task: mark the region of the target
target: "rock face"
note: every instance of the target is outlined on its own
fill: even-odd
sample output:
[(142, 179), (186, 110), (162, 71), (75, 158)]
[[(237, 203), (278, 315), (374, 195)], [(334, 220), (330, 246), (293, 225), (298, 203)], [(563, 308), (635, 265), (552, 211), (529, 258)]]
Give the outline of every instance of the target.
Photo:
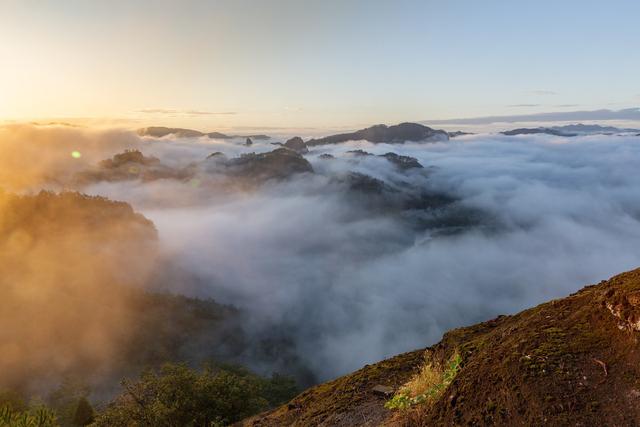
[(300, 154), (305, 154), (309, 152), (307, 145), (302, 139), (302, 138), (296, 136), (286, 141), (283, 146), (296, 152)]
[[(511, 316), (501, 316), (483, 323), (447, 332), (440, 343), (425, 349), (403, 354), (363, 368), (353, 373), (307, 390), (282, 407), (244, 421), (241, 425), (262, 427), (300, 425), (360, 426), (382, 425), (387, 426), (495, 425), (504, 426), (528, 425), (579, 426), (640, 426), (640, 353), (637, 348), (640, 337), (640, 268), (585, 288), (571, 296), (546, 303)], [(455, 354), (459, 355), (461, 362), (453, 377), (434, 398), (402, 410), (391, 410), (384, 407), (389, 398), (371, 392), (379, 385), (397, 390), (409, 381), (426, 364), (443, 366)]]
[(350, 133), (345, 133), (307, 141), (307, 146), (314, 146), (328, 144), (335, 144), (353, 140), (365, 140), (374, 143), (391, 143), (418, 142), (424, 142), (445, 141), (449, 139), (448, 135), (445, 131), (437, 130), (415, 123), (402, 123), (394, 126), (377, 125)]
[(568, 133), (557, 129), (540, 127), (541, 128), (520, 128), (502, 132), (501, 133), (505, 135), (512, 136), (518, 135), (541, 134), (547, 134), (556, 136), (567, 137), (573, 137), (578, 135), (574, 133)]
[(379, 384), (372, 388), (372, 393), (385, 398), (388, 398), (393, 396), (395, 390), (391, 387), (382, 385)]

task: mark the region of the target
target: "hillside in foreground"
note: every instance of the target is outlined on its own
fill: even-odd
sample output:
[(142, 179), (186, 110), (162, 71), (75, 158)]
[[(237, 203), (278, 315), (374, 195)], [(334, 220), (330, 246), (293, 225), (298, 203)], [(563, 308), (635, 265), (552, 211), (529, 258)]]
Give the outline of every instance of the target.
[(560, 300), (554, 300), (511, 316), (504, 316), (472, 326), (448, 331), (439, 343), (429, 348), (403, 354), (363, 368), (353, 373), (307, 390), (283, 406), (244, 421), (243, 426), (366, 426), (501, 425), (570, 425), (575, 426), (608, 425), (624, 426), (640, 424), (640, 276), (640, 269), (618, 275)]

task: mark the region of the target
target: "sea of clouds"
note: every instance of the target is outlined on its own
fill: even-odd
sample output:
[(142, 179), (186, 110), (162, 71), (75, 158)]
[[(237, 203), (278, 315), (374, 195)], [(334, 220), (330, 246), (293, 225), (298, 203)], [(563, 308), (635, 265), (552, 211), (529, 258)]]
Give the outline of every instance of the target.
[[(507, 314), (565, 295), (618, 273), (640, 266), (640, 137), (614, 135), (561, 138), (545, 135), (515, 136), (480, 134), (437, 143), (373, 144), (362, 141), (314, 148), (306, 157), (318, 173), (266, 184), (253, 191), (219, 191), (192, 181), (161, 180), (144, 183), (135, 181), (93, 184), (83, 191), (129, 202), (157, 225), (163, 258), (198, 280), (180, 280), (167, 285), (175, 292), (208, 297), (242, 308), (248, 314), (246, 328), (256, 339), (271, 335), (291, 340), (296, 352), (321, 381), (332, 378), (394, 354), (434, 344), (449, 329)], [(352, 169), (396, 184), (400, 181), (455, 197), (460, 206), (482, 213), (480, 224), (449, 235), (407, 226), (400, 216), (370, 212), (326, 177)], [(275, 147), (267, 140), (246, 148), (241, 140), (226, 141), (203, 138), (141, 138), (120, 134), (110, 134), (169, 165), (179, 166), (202, 160), (216, 150), (232, 156), (242, 153), (270, 151)], [(401, 172), (383, 158), (367, 157), (356, 160), (344, 153), (355, 148), (378, 154), (390, 152), (416, 157), (426, 169)], [(254, 368), (267, 373), (273, 367), (254, 361)], [(319, 158), (324, 152), (337, 156), (333, 161)]]

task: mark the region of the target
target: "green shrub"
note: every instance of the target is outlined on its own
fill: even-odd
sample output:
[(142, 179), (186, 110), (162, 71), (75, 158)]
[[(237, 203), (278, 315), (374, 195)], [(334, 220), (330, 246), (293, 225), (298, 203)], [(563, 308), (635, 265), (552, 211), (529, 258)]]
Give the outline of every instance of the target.
[(145, 371), (136, 382), (123, 380), (124, 391), (100, 414), (96, 417), (95, 425), (99, 427), (105, 426), (182, 426), (186, 427), (205, 426), (223, 426), (240, 420), (269, 408), (273, 404), (290, 399), (296, 393), (291, 381), (283, 377), (275, 376), (271, 379), (262, 378), (241, 367), (222, 365), (208, 366), (200, 372), (183, 365), (166, 364), (158, 371)]

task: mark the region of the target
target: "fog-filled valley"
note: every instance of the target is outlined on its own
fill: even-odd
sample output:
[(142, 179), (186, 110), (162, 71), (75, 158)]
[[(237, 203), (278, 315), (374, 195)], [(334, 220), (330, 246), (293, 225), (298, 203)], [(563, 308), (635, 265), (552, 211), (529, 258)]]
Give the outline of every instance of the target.
[[(447, 329), (481, 321), (573, 292), (581, 286), (637, 266), (640, 240), (640, 178), (636, 172), (640, 156), (639, 137), (632, 134), (562, 136), (543, 134), (515, 135), (479, 134), (401, 143), (354, 141), (325, 144), (283, 143), (290, 138), (217, 138), (169, 134), (158, 137), (122, 130), (100, 130), (65, 126), (9, 125), (0, 129), (3, 202), (2, 279), (8, 308), (3, 313), (4, 331), (1, 385), (36, 390), (53, 386), (67, 375), (84, 376), (101, 399), (113, 395), (120, 377), (135, 375), (145, 366), (178, 360), (194, 365), (209, 360), (239, 363), (267, 377), (275, 372), (292, 376), (301, 387), (325, 381), (391, 355), (435, 343)], [(117, 204), (91, 195), (130, 204)]]
[(433, 2), (429, 1), (160, 0), (102, 1), (0, 0), (0, 251), (0, 427), (232, 427), (640, 426), (640, 55), (633, 55), (640, 43), (640, 1)]

